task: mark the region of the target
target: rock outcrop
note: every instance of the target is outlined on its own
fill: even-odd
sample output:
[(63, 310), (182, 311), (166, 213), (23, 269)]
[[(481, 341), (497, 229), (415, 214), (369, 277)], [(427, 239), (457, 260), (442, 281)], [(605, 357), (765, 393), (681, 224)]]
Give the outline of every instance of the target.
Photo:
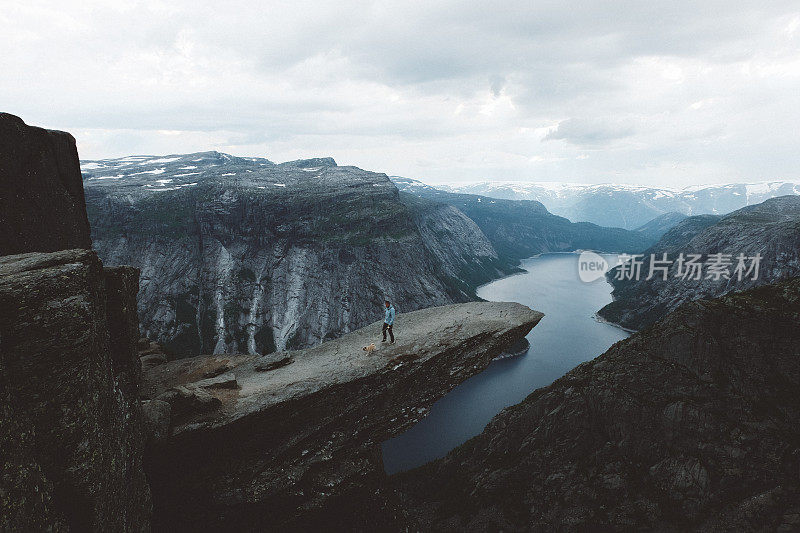
[(395, 514), (381, 492), (383, 473), (380, 442), (409, 428), (426, 413), (431, 404), (457, 384), (486, 367), (492, 359), (529, 332), (542, 315), (521, 305), (485, 302), (454, 305), (401, 314), (396, 321), (396, 345), (378, 343), (372, 355), (361, 348), (379, 339), (380, 322), (314, 348), (292, 352), (291, 357), (227, 356), (221, 355), (181, 359), (157, 366), (147, 372), (143, 394), (174, 405), (170, 436), (149, 447), (148, 467), (155, 503), (154, 524), (157, 529), (201, 530), (240, 529), (276, 529), (396, 527)]
[(800, 277), (789, 281), (723, 297), (684, 304), (660, 322), (613, 346), (603, 355), (574, 369), (550, 386), (535, 391), (521, 403), (499, 413), (481, 434), (440, 460), (392, 479), (398, 495), (396, 507), (404, 509), (407, 530), (434, 531), (586, 531), (590, 530), (729, 531), (796, 531), (800, 526), (800, 379)]
[(142, 465), (144, 441), (138, 406), (139, 366), (135, 348), (138, 332), (135, 298), (138, 288), (138, 271), (124, 267), (104, 270), (95, 253), (87, 250), (68, 250), (50, 253), (30, 253), (0, 257), (0, 447), (3, 457), (0, 478), (0, 531), (56, 530), (61, 531), (149, 531), (150, 496)]
[[(643, 253), (640, 279), (618, 279), (619, 267), (610, 271), (607, 276), (614, 288), (613, 301), (597, 313), (605, 319), (631, 329), (638, 329), (653, 323), (685, 302), (700, 298), (713, 298), (734, 290), (742, 290), (800, 275), (800, 196), (783, 196), (741, 209), (725, 216), (703, 215), (685, 219), (670, 230), (654, 245)], [(700, 263), (707, 262), (712, 254), (725, 254), (729, 263), (726, 276), (710, 277), (707, 269), (703, 269), (701, 279), (683, 278), (678, 273), (680, 254), (700, 254)], [(739, 253), (747, 257), (761, 256), (757, 275), (744, 271), (741, 280), (735, 271)], [(651, 253), (659, 260), (667, 253), (667, 259), (672, 261), (665, 281), (661, 272), (656, 271), (652, 279), (647, 279), (651, 262)], [(746, 260), (744, 266), (749, 268), (754, 261)]]
[(401, 312), (473, 299), (475, 286), (513, 270), (510, 261), (501, 261), (476, 224), (446, 206), (417, 213), (401, 201), (397, 190), (385, 175), (338, 165), (330, 158), (296, 161), (278, 165), (261, 158), (239, 158), (214, 152), (164, 157), (140, 157), (84, 162), (86, 193), (95, 249), (106, 264), (129, 264), (142, 269), (139, 308), (143, 334), (177, 356), (205, 353), (263, 353), (311, 346), (366, 325), (380, 318), (383, 298), (389, 296)]
[(88, 218), (86, 213), (82, 180), (75, 140), (69, 133), (28, 126), (18, 117), (5, 113), (0, 113), (0, 255), (15, 254), (29, 252), (48, 252), (73, 248), (91, 248)]

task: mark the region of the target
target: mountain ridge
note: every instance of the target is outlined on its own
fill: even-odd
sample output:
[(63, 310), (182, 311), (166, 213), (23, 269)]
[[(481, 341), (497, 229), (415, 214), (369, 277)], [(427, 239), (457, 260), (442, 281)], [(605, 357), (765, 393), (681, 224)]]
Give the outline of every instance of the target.
[[(107, 264), (130, 264), (143, 269), (139, 305), (144, 333), (174, 352), (184, 354), (233, 352), (258, 353), (313, 345), (377, 319), (384, 297), (390, 297), (402, 311), (472, 299), (469, 295), (436, 274), (438, 265), (428, 248), (437, 244), (423, 241), (410, 210), (399, 201), (397, 190), (384, 175), (338, 165), (331, 159), (302, 160), (280, 165), (258, 158), (238, 158), (216, 152), (158, 157), (132, 156), (111, 161), (84, 163), (84, 184), (95, 249)], [(464, 228), (465, 238), (477, 242), (482, 236), (468, 234), (475, 228)], [(402, 270), (400, 265), (413, 265), (412, 271)], [(485, 261), (496, 261), (490, 250)]]
[(604, 226), (621, 227), (632, 230), (663, 214), (674, 211), (687, 215), (710, 214), (725, 214), (746, 206), (756, 204), (773, 197), (791, 194), (800, 194), (800, 179), (758, 181), (757, 182), (697, 185), (680, 188), (658, 187), (612, 183), (589, 184), (551, 182), (481, 182), (455, 186), (442, 185), (436, 187), (452, 192), (479, 194), (500, 199), (523, 199), (540, 201), (553, 213), (565, 217), (574, 222), (584, 221), (591, 222)]

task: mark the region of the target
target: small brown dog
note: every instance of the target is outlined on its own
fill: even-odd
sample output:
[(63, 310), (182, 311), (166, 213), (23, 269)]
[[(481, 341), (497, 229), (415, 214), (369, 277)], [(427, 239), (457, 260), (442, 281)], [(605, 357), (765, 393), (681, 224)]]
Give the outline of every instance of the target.
[(369, 345), (362, 348), (363, 350), (367, 352), (367, 355), (371, 355), (372, 353), (376, 348), (375, 344), (373, 343)]

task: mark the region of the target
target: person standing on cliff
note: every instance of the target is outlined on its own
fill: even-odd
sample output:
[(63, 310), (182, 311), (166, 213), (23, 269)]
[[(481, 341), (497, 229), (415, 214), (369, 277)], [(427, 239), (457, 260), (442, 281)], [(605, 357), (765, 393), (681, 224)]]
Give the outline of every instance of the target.
[(387, 330), (391, 340), (391, 344), (395, 344), (395, 340), (393, 332), (393, 324), (396, 314), (395, 308), (392, 305), (389, 300), (385, 300), (385, 315), (384, 322), (382, 330), (383, 337), (382, 342), (386, 342), (387, 338)]

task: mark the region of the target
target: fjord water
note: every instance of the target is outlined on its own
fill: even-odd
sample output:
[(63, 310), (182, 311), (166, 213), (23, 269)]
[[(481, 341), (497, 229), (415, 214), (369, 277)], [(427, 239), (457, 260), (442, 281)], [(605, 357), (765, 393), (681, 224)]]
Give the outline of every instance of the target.
[[(578, 272), (578, 255), (574, 254), (547, 254), (522, 261), (522, 266), (527, 272), (500, 279), (478, 288), (478, 296), (486, 300), (519, 302), (546, 315), (527, 337), (532, 347), (523, 355), (495, 360), (485, 371), (462, 383), (433, 405), (430, 414), (405, 433), (383, 443), (384, 467), (389, 474), (410, 469), (440, 457), (482, 431), (485, 425), (503, 408), (520, 402), (535, 389), (548, 385), (574, 367), (601, 354), (614, 343), (629, 336), (623, 329), (595, 320), (594, 313), (611, 301), (611, 286), (602, 278), (587, 284), (579, 280)], [(614, 267), (616, 255), (604, 255), (605, 259)]]

